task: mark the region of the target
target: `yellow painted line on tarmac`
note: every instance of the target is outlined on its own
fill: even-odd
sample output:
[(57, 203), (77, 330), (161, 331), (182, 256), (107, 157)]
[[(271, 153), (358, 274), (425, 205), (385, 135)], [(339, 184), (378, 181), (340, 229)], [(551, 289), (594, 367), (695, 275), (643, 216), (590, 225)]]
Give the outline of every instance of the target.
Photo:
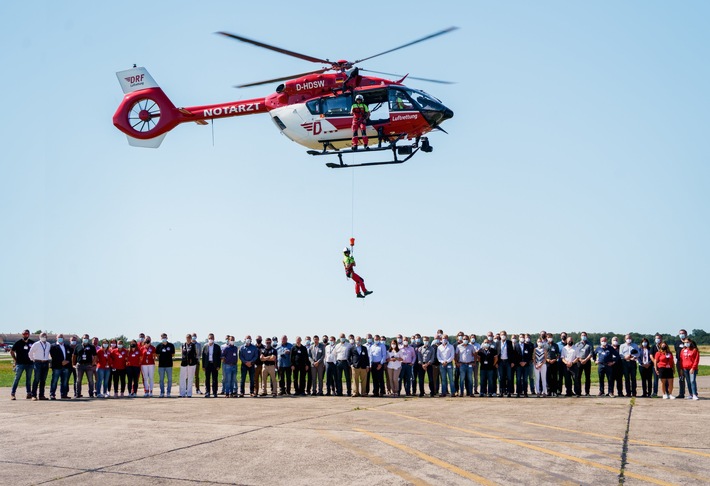
[(413, 455), (430, 463), (440, 467), (479, 484), (490, 486), (495, 485), (496, 483), (444, 461), (402, 444), (380, 435), (364, 429), (354, 428), (353, 430), (367, 435), (375, 439), (411, 455)]
[(335, 443), (357, 455), (364, 458), (377, 465), (382, 467), (391, 473), (396, 475), (408, 482), (416, 486), (429, 486), (431, 483), (416, 477), (405, 471), (394, 466), (379, 456), (372, 454), (367, 451), (356, 446), (327, 431), (319, 430), (318, 432), (323, 436)]
[[(518, 446), (571, 461), (613, 473), (619, 475), (619, 469), (592, 461), (538, 446), (530, 444), (514, 439), (510, 439), (472, 430), (432, 421), (385, 410), (371, 409), (367, 409), (369, 410), (381, 413), (385, 413), (438, 426), (443, 426), (450, 429), (485, 438), (492, 439)], [(658, 480), (652, 477), (642, 475), (630, 472), (625, 472), (625, 476), (654, 484), (663, 485), (672, 484), (665, 481)]]
[[(632, 439), (627, 442), (641, 445), (672, 450), (683, 453), (701, 456), (704, 457), (710, 457), (710, 454), (690, 449), (671, 446)], [(545, 428), (578, 434), (581, 434), (595, 437), (611, 439), (621, 441), (623, 441), (623, 438), (601, 434), (570, 429), (544, 424), (529, 422), (524, 422), (524, 424)]]

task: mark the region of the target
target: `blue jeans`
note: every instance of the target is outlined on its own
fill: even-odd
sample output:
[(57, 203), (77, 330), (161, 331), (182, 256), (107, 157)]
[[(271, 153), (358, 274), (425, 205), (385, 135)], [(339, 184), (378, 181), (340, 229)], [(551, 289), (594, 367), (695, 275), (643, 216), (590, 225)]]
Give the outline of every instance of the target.
[(164, 384), (166, 375), (167, 377), (167, 394), (170, 395), (172, 387), (173, 371), (173, 367), (158, 367), (159, 375), (160, 394), (162, 397), (165, 393)]
[(25, 373), (26, 391), (27, 395), (31, 395), (32, 374), (33, 366), (32, 364), (17, 364), (15, 371), (15, 378), (12, 387), (11, 394), (14, 395), (18, 386), (18, 384), (23, 372)]
[(498, 364), (499, 383), (500, 395), (511, 394), (513, 391), (512, 374), (512, 370), (509, 360), (500, 360)]
[(683, 370), (684, 376), (686, 383), (688, 391), (688, 396), (697, 396), (697, 384), (696, 379), (697, 375), (697, 371), (691, 374), (689, 370)]
[(111, 370), (108, 368), (97, 369), (97, 378), (96, 393), (99, 394), (104, 394), (104, 395), (109, 393), (108, 380), (109, 382), (110, 372)]
[(463, 396), (464, 390), (468, 396), (472, 396), (472, 391), (473, 383), (472, 379), (473, 373), (473, 363), (461, 363), (459, 370), (459, 396)]
[[(32, 393), (33, 397), (45, 397), (45, 387), (49, 369), (49, 362), (36, 362), (32, 365), (34, 366), (34, 379), (32, 387)], [(39, 388), (39, 396), (38, 393), (38, 386)]]
[(527, 395), (528, 389), (528, 382), (530, 366), (526, 365), (524, 366), (516, 366), (516, 377), (517, 385), (516, 394), (521, 395)]
[(61, 378), (60, 393), (61, 397), (68, 397), (69, 388), (68, 381), (69, 381), (70, 369), (64, 368), (54, 369), (53, 368), (50, 388), (50, 396), (55, 398), (57, 385)]
[(495, 370), (491, 369), (488, 370), (482, 369), (480, 371), (480, 393), (482, 397), (485, 394), (492, 395), (496, 393)]
[(440, 368), (440, 372), (442, 387), (442, 395), (448, 394), (447, 387), (451, 388), (450, 389), (450, 394), (453, 396), (455, 392), (454, 380), (453, 371), (453, 365), (450, 363), (445, 366), (441, 365)]
[(413, 373), (412, 365), (408, 364), (402, 363), (399, 380), (400, 382), (400, 391), (402, 387), (401, 386), (402, 382), (403, 382), (406, 395), (410, 395), (411, 388), (411, 384)]
[[(224, 391), (225, 395), (230, 395), (236, 393), (235, 387), (236, 381), (236, 365), (225, 364), (223, 367), (223, 375)], [(162, 381), (161, 383), (161, 394), (162, 392)]]

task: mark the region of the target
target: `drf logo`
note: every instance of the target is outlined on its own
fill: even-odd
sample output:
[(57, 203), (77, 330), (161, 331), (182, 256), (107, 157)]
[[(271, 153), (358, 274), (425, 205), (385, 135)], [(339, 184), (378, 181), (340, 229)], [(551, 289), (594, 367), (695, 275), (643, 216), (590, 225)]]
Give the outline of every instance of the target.
[(138, 75), (130, 76), (123, 78), (131, 85), (144, 82), (143, 81), (144, 77), (145, 74), (142, 74)]
[(318, 135), (323, 132), (322, 131), (322, 127), (320, 121), (317, 121), (313, 122), (308, 122), (300, 125), (307, 131), (310, 132), (314, 135)]

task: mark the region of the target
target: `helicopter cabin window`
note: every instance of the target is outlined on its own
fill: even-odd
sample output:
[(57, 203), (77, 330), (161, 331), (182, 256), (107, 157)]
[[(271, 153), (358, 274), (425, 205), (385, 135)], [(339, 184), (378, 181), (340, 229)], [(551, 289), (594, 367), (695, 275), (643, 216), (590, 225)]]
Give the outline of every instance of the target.
[(415, 109), (413, 104), (411, 100), (405, 92), (400, 90), (392, 89), (390, 92), (389, 102), (391, 111), (406, 111)]
[(321, 99), (315, 99), (306, 103), (307, 108), (311, 114), (315, 115), (320, 114), (322, 113), (321, 108)]
[(322, 99), (322, 104), (321, 108), (323, 113), (327, 116), (349, 116), (352, 103), (352, 96), (349, 94), (339, 96), (326, 98)]

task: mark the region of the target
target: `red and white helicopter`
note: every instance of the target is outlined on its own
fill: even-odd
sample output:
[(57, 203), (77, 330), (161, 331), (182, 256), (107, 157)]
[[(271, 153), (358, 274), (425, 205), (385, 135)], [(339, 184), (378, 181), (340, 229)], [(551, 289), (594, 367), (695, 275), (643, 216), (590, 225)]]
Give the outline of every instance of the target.
[[(208, 125), (206, 120), (264, 113), (268, 113), (279, 130), (290, 139), (308, 148), (311, 155), (337, 155), (339, 163), (325, 164), (333, 168), (403, 163), (420, 150), (430, 153), (433, 149), (425, 135), (436, 129), (442, 130), (440, 124), (453, 116), (453, 112), (437, 99), (423, 91), (407, 87), (402, 84), (407, 75), (396, 81), (360, 74), (366, 69), (357, 68), (356, 64), (453, 31), (457, 27), (451, 27), (395, 48), (352, 62), (344, 60), (332, 61), (297, 53), (225, 32), (217, 32), (221, 35), (304, 60), (324, 64), (322, 68), (309, 72), (236, 86), (240, 88), (284, 81), (278, 85), (275, 92), (265, 97), (202, 106), (176, 107), (144, 68), (138, 67), (118, 72), (117, 76), (125, 95), (113, 117), (113, 124), (128, 137), (131, 146), (158, 148), (167, 133), (181, 123), (192, 122), (202, 125)], [(344, 165), (342, 158), (343, 150), (352, 147), (352, 117), (350, 110), (354, 97), (360, 93), (370, 110), (370, 118), (367, 124), (367, 136), (378, 144), (367, 151), (391, 150), (393, 160)], [(409, 77), (423, 81), (450, 84), (446, 81)], [(371, 71), (379, 74), (392, 75), (388, 73)]]

